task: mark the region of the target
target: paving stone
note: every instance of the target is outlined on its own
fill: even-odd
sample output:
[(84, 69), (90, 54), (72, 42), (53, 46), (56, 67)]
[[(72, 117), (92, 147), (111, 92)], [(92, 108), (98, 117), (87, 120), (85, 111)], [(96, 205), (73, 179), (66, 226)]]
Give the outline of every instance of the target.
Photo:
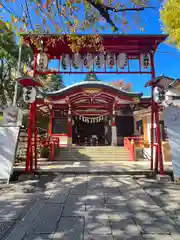
[(114, 239), (112, 235), (107, 235), (93, 234), (88, 234), (84, 235), (84, 240), (114, 240)]
[(49, 197), (48, 202), (49, 203), (61, 203), (62, 204), (66, 202), (68, 195), (68, 193), (59, 193), (57, 194), (53, 194)]
[(108, 219), (103, 219), (96, 217), (91, 217), (87, 219), (86, 220), (84, 230), (84, 234), (87, 235), (101, 235), (99, 236), (107, 235), (111, 235), (111, 228), (110, 223)]
[(85, 204), (85, 199), (84, 201), (85, 197), (84, 195), (73, 195), (69, 194), (68, 199), (67, 197), (66, 205), (74, 205), (76, 207), (77, 206), (81, 206), (79, 205)]
[(79, 195), (69, 195), (69, 196), (63, 210), (62, 215), (63, 216), (84, 216), (85, 212), (85, 201), (83, 201)]
[(11, 228), (15, 221), (16, 220), (12, 220), (6, 221), (0, 220), (0, 240), (2, 238), (7, 231)]
[(135, 221), (137, 225), (139, 225), (140, 228), (143, 233), (158, 234), (168, 234), (170, 233), (161, 222), (159, 219), (151, 220), (146, 220), (140, 221), (136, 219), (133, 220)]
[(104, 193), (102, 189), (87, 189), (87, 195), (93, 195), (102, 196), (103, 198), (104, 194)]
[(20, 222), (17, 222), (12, 230), (8, 235), (6, 239), (7, 240), (16, 240), (14, 239), (21, 240), (23, 238), (28, 230), (29, 227), (31, 227), (33, 222), (43, 206), (45, 205), (44, 201), (39, 200), (38, 199), (25, 215), (21, 220)]
[(132, 218), (125, 218), (127, 219), (117, 220), (119, 221), (113, 220), (111, 218), (110, 222), (112, 230), (112, 234), (115, 238), (116, 239), (129, 239), (131, 237), (135, 239), (138, 239), (139, 237), (139, 240), (141, 239), (141, 235), (139, 229), (135, 223)]
[(144, 240), (161, 240), (159, 239), (168, 240), (173, 240), (173, 239), (170, 235), (164, 234), (144, 234), (142, 235), (143, 239)]
[(85, 216), (87, 214), (85, 210), (85, 203), (84, 205), (76, 207), (75, 206), (67, 205), (65, 207), (62, 214), (63, 217), (79, 216)]
[(33, 223), (33, 225), (31, 229), (27, 232), (44, 233), (42, 234), (49, 233), (53, 233), (55, 230), (58, 222), (60, 218), (62, 213), (63, 205), (61, 204), (54, 204), (46, 203), (41, 210)]
[(62, 217), (59, 222), (58, 225), (56, 232), (54, 235), (54, 239), (71, 240), (83, 240), (83, 234), (84, 222), (83, 218), (77, 217)]
[(27, 235), (22, 239), (25, 240), (51, 240), (52, 239), (53, 240), (53, 235), (51, 234), (29, 234), (31, 235)]
[(102, 186), (105, 187), (119, 187), (119, 182), (114, 180), (109, 177), (110, 178), (106, 179), (103, 183), (102, 181)]
[(86, 208), (87, 216), (90, 217), (98, 219), (107, 219), (105, 220), (109, 219), (109, 217), (111, 214), (111, 212), (107, 209), (101, 206), (97, 207), (98, 206), (86, 206)]
[(73, 186), (70, 191), (70, 194), (73, 195), (81, 195), (86, 194), (87, 189), (87, 185), (83, 183), (84, 184), (76, 185), (78, 186)]
[(70, 174), (70, 175), (67, 174), (62, 178), (61, 183), (72, 183), (74, 181), (75, 177), (75, 175), (74, 174)]
[(116, 187), (103, 187), (102, 189), (105, 194), (108, 195), (113, 195), (111, 194), (116, 195), (114, 194), (119, 195), (120, 195), (119, 189)]
[[(180, 195), (179, 191), (180, 186), (168, 183), (163, 184), (150, 181), (138, 182), (130, 177), (118, 176), (74, 175), (69, 175), (52, 177), (47, 176), (39, 179), (38, 187), (36, 189), (34, 182), (21, 183), (21, 185), (16, 184), (16, 188), (14, 188), (0, 196), (0, 213), (2, 217), (0, 224), (0, 230), (2, 225), (2, 232), (9, 230), (8, 236), (5, 240), (42, 240), (59, 239), (78, 240), (82, 239), (83, 226), (85, 226), (84, 230), (85, 234), (84, 239), (95, 240), (103, 239), (124, 240), (141, 240), (140, 230), (143, 234), (143, 239), (152, 240), (161, 239), (166, 240), (180, 240), (180, 229), (177, 224), (180, 207), (179, 199)], [(20, 222), (15, 222), (12, 230), (10, 231), (12, 224), (17, 217), (22, 216), (22, 211), (32, 204), (35, 199), (39, 199)], [(57, 226), (62, 230), (53, 233)], [(15, 216), (11, 218), (6, 218), (9, 214)], [(56, 208), (60, 204), (61, 210)], [(93, 166), (96, 171), (97, 164)], [(64, 208), (62, 215), (59, 213)], [(52, 209), (52, 205), (56, 206)]]
[(26, 207), (26, 203), (24, 202), (25, 203), (20, 202), (16, 201), (18, 202), (12, 202), (14, 203), (9, 202), (5, 202), (0, 204), (0, 219), (9, 219), (7, 220), (13, 219), (17, 219), (20, 215), (22, 211), (22, 209)]
[(118, 219), (122, 220), (120, 219), (125, 219), (131, 217), (132, 217), (135, 215), (129, 211), (126, 207), (122, 207), (122, 209), (119, 205), (117, 208), (112, 208), (106, 207), (107, 211), (108, 209), (109, 218), (112, 219)]

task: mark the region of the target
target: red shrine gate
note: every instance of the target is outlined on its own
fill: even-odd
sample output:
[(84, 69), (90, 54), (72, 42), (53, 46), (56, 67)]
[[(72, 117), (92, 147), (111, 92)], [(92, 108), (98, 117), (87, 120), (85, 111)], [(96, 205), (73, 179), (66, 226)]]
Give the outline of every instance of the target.
[[(35, 80), (39, 75), (56, 74), (60, 73), (67, 74), (88, 74), (92, 73), (121, 74), (151, 74), (153, 80), (155, 78), (154, 55), (159, 44), (168, 37), (164, 35), (101, 35), (102, 43), (104, 47), (104, 53), (99, 52), (95, 49), (81, 48), (78, 53), (73, 54), (69, 46), (68, 41), (66, 36), (50, 35), (46, 34), (42, 36), (36, 35), (23, 34), (22, 37), (25, 43), (32, 47), (34, 55), (34, 78), (29, 78), (27, 77), (19, 79), (20, 84), (25, 87), (30, 86), (37, 87), (41, 85), (40, 83)], [(33, 103), (30, 104), (27, 155), (25, 172), (31, 172), (37, 168), (37, 140), (36, 117), (36, 109), (45, 106), (50, 115), (50, 125), (52, 122), (53, 97), (49, 98), (36, 99)], [(151, 122), (153, 127), (156, 122), (156, 139), (154, 139), (154, 127), (151, 128), (151, 171), (154, 167), (153, 165), (154, 145), (156, 150), (156, 168), (158, 164), (160, 169), (160, 174), (164, 173), (163, 165), (161, 144), (159, 122), (158, 106), (153, 99), (153, 92), (154, 86), (152, 83)], [(106, 98), (108, 104), (104, 107), (102, 101), (101, 104), (96, 102), (96, 107), (100, 109), (103, 105), (103, 110), (111, 112), (113, 117), (118, 106), (119, 97), (114, 93), (113, 97), (107, 91), (106, 93), (102, 92), (100, 98)], [(68, 137), (72, 137), (72, 114), (73, 100), (69, 98), (66, 98), (66, 106), (68, 106)], [(89, 102), (89, 106), (94, 107), (91, 101), (92, 96), (98, 101), (98, 94), (89, 94), (88, 98)], [(51, 64), (54, 60), (59, 63), (56, 69), (51, 69)], [(128, 100), (135, 103), (142, 103), (139, 98), (137, 102), (137, 95), (135, 99), (130, 97)], [(32, 141), (33, 135), (34, 133), (34, 151), (35, 165), (33, 158)], [(78, 93), (75, 91), (70, 95), (78, 99)], [(137, 61), (136, 70), (132, 69), (132, 63)], [(79, 99), (82, 100), (82, 95), (79, 95)], [(52, 149), (55, 143), (52, 140)], [(112, 127), (114, 123), (112, 119)], [(57, 102), (56, 103), (56, 107), (58, 107)], [(122, 102), (120, 105), (123, 106)]]

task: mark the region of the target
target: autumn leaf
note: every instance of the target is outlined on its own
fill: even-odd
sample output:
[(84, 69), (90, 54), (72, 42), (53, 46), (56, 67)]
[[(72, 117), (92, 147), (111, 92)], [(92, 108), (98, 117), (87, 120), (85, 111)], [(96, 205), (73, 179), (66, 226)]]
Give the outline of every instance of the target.
[(39, 10), (36, 8), (35, 11), (36, 15), (39, 16), (40, 16)]

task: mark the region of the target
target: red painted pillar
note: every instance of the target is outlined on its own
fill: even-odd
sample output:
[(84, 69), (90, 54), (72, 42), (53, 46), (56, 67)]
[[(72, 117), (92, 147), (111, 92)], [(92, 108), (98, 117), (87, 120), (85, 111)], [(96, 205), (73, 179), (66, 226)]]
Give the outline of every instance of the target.
[(50, 110), (49, 122), (48, 133), (51, 138), (52, 133), (52, 129), (53, 119), (53, 112), (54, 114), (53, 109)]
[[(156, 154), (155, 158), (156, 160), (155, 167), (155, 171), (158, 171), (158, 164), (160, 167), (160, 174), (164, 174), (164, 170), (162, 154), (161, 139), (160, 132), (159, 115), (159, 111), (157, 103), (155, 103), (153, 97), (154, 85), (152, 85), (152, 97), (151, 114), (151, 170), (153, 170), (153, 165), (154, 147), (154, 126), (154, 118), (155, 116), (156, 132), (156, 145), (157, 143), (156, 150)], [(151, 61), (152, 79), (156, 78), (155, 77), (155, 71), (153, 54), (151, 54)]]
[(68, 145), (72, 145), (72, 119), (71, 108), (69, 108), (68, 115)]
[(29, 115), (28, 130), (28, 138), (27, 145), (26, 160), (25, 173), (29, 173), (31, 172), (32, 156), (32, 143), (33, 127), (33, 104), (30, 104), (29, 111)]
[(156, 105), (155, 115), (156, 129), (156, 135), (157, 149), (157, 153), (158, 157), (157, 155), (158, 161), (157, 166), (159, 165), (160, 174), (163, 175), (164, 173), (164, 167), (163, 160), (162, 151), (161, 136), (160, 131), (159, 116), (159, 109), (157, 103)]
[(38, 136), (37, 127), (37, 114), (36, 109), (37, 111), (36, 106), (36, 101), (34, 104), (34, 156), (35, 160), (34, 165), (35, 170), (37, 170), (37, 136), (38, 138), (37, 134)]
[(49, 157), (50, 161), (53, 161), (54, 159), (54, 145), (52, 139), (52, 123), (53, 115), (53, 111), (51, 108), (50, 112), (49, 121), (49, 126), (48, 133), (50, 141), (50, 145), (49, 148), (50, 152), (49, 153)]
[[(153, 171), (153, 167), (154, 163), (153, 165), (154, 157), (154, 100), (153, 95), (154, 87), (152, 84), (151, 95), (151, 163), (150, 167), (151, 171)], [(151, 54), (151, 63), (152, 79), (156, 78), (155, 77), (155, 73), (154, 62), (153, 54)]]

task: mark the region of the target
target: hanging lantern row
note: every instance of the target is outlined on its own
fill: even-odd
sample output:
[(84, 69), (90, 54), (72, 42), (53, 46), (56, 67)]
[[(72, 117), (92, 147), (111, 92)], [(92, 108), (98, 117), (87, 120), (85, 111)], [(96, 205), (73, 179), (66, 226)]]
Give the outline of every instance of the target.
[(77, 69), (81, 67), (82, 66), (88, 69), (90, 69), (94, 66), (97, 68), (103, 68), (105, 65), (106, 63), (107, 67), (112, 68), (117, 64), (122, 69), (127, 65), (128, 61), (127, 55), (125, 53), (121, 53), (116, 56), (115, 54), (108, 54), (106, 55), (102, 54), (102, 53), (96, 56), (90, 53), (88, 53), (84, 56), (83, 57), (79, 54), (77, 53), (73, 55), (71, 59), (69, 55), (66, 55), (68, 54), (62, 56), (61, 64), (63, 69), (66, 70), (72, 63), (73, 68)]
[(141, 54), (140, 57), (140, 64), (142, 68), (147, 69), (149, 66), (150, 68), (151, 62), (151, 58), (149, 53), (145, 54)]
[(103, 119), (104, 121), (104, 116), (96, 117), (89, 117), (91, 118), (87, 117), (79, 116), (79, 119), (83, 121), (83, 122), (90, 123), (97, 123), (102, 121)]
[[(71, 66), (76, 69), (81, 68), (82, 66), (88, 69), (92, 69), (93, 67), (98, 68), (102, 68), (105, 66), (111, 68), (115, 67), (116, 65), (120, 68), (123, 69), (127, 66), (128, 62), (128, 57), (126, 53), (121, 53), (117, 54), (109, 53), (105, 56), (103, 53), (99, 53), (101, 54), (95, 56), (91, 53), (88, 53), (84, 56), (82, 56), (78, 53), (74, 53), (71, 58), (68, 54), (63, 55), (61, 59), (61, 65), (63, 70), (66, 70)], [(48, 68), (48, 55), (43, 52), (38, 54), (37, 59), (37, 65), (38, 69), (44, 70)], [(150, 55), (149, 53), (145, 54), (143, 52), (140, 56), (140, 63), (141, 67), (145, 69), (149, 67), (151, 63)]]

